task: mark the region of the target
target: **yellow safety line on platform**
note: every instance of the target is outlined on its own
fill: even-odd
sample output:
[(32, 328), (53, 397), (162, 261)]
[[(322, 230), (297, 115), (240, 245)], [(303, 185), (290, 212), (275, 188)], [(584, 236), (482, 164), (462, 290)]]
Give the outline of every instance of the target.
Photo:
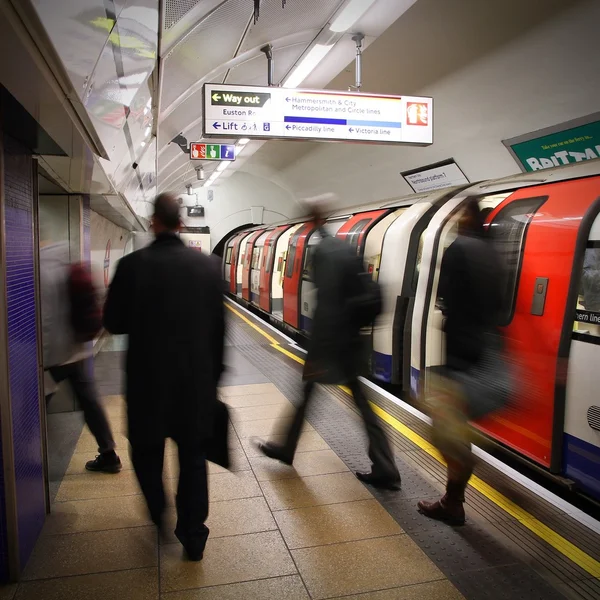
[[(478, 477), (473, 475), (468, 484), (517, 520), (534, 534), (543, 540), (595, 578), (600, 578), (600, 562), (595, 559), (543, 523)], [(377, 405), (371, 402), (370, 403), (375, 413), (397, 431), (439, 462), (445, 465), (443, 458), (434, 446), (428, 441)], [(305, 364), (304, 360), (281, 346), (278, 341), (227, 303), (227, 308), (246, 323), (270, 341), (273, 348), (300, 364)], [(350, 396), (351, 392), (346, 386), (337, 386)]]

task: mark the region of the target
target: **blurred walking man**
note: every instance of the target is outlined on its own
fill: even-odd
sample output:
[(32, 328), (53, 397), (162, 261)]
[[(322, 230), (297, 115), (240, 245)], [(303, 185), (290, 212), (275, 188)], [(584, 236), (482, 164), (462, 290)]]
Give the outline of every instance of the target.
[(115, 443), (108, 420), (99, 400), (93, 376), (86, 362), (92, 355), (90, 342), (101, 329), (101, 307), (97, 301), (88, 267), (70, 264), (68, 242), (53, 243), (43, 239), (40, 245), (40, 270), (41, 306), (45, 378), (45, 396), (48, 404), (61, 381), (68, 380), (77, 401), (83, 411), (86, 424), (96, 440), (99, 453), (95, 460), (86, 462), (86, 470), (109, 473), (118, 473), (123, 466), (115, 451)]
[(401, 479), (394, 460), (394, 456), (384, 432), (361, 389), (358, 380), (360, 349), (361, 307), (362, 291), (360, 283), (361, 265), (348, 245), (338, 238), (330, 236), (326, 231), (323, 200), (310, 202), (311, 216), (321, 240), (313, 255), (313, 277), (317, 293), (317, 303), (313, 319), (311, 336), (303, 375), (304, 383), (304, 399), (295, 416), (283, 445), (278, 445), (268, 442), (259, 443), (260, 450), (267, 456), (292, 465), (307, 408), (313, 396), (315, 384), (345, 384), (350, 388), (355, 402), (361, 413), (369, 441), (369, 457), (372, 462), (372, 471), (355, 473), (360, 480), (375, 487), (394, 490), (399, 489)]
[(107, 297), (104, 316), (105, 328), (112, 333), (129, 335), (126, 369), (126, 394), (129, 434), (134, 468), (154, 523), (162, 530), (165, 498), (162, 478), (165, 440), (169, 436), (178, 444), (180, 470), (176, 504), (178, 520), (175, 532), (191, 560), (201, 560), (209, 531), (204, 523), (208, 514), (208, 495), (206, 461), (207, 445), (212, 435), (218, 383), (222, 370), (224, 343), (224, 312), (221, 279), (213, 261), (203, 254), (185, 247), (178, 235), (180, 227), (179, 205), (174, 194), (162, 194), (156, 197), (152, 225), (156, 238), (150, 246), (126, 256), (120, 261)]

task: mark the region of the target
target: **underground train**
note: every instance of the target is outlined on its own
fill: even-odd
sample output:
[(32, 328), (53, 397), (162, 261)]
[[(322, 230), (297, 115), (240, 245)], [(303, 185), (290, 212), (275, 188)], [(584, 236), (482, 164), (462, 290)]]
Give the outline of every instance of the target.
[[(331, 215), (326, 226), (330, 234), (345, 240), (362, 258), (372, 277), (380, 282), (384, 299), (383, 311), (373, 327), (364, 331), (371, 378), (400, 389), (403, 397), (417, 398), (428, 390), (428, 367), (442, 363), (444, 352), (443, 316), (436, 302), (442, 254), (456, 236), (458, 220), (466, 199), (476, 196), (486, 215), (486, 226), (505, 263), (506, 291), (502, 320), (512, 360), (518, 367), (518, 385), (509, 408), (473, 424), (479, 431), (551, 474), (566, 478), (585, 494), (600, 500), (600, 339), (600, 161), (593, 161), (404, 197), (393, 201), (348, 209)], [(312, 254), (319, 236), (310, 222), (298, 221), (251, 228), (233, 235), (225, 245), (222, 263), (230, 297), (258, 312), (276, 326), (300, 336), (309, 333), (316, 295), (311, 277)]]

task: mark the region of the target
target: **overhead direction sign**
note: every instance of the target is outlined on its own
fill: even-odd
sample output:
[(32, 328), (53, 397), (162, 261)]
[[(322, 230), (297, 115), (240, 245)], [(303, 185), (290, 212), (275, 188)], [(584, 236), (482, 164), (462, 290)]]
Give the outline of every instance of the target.
[(240, 86), (229, 84), (204, 84), (204, 136), (209, 137), (241, 137), (271, 139), (300, 139), (322, 141), (343, 141), (427, 145), (433, 143), (433, 99), (428, 97), (391, 96), (317, 90), (302, 90), (270, 87)]
[(190, 156), (192, 160), (223, 161), (234, 161), (236, 157), (235, 150), (235, 145), (222, 144), (190, 143)]

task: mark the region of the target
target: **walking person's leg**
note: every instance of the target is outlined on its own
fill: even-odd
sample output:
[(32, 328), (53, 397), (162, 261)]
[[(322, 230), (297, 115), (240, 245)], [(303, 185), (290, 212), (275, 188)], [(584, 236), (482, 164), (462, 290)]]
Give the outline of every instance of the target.
[(146, 444), (133, 440), (131, 444), (131, 459), (140, 487), (145, 498), (152, 521), (153, 521), (161, 531), (163, 527), (163, 516), (166, 504), (163, 484), (164, 440), (160, 443)]
[(204, 550), (209, 534), (209, 529), (205, 524), (209, 509), (208, 488), (206, 461), (206, 452), (199, 443), (178, 443), (179, 461), (180, 471), (176, 502), (177, 512), (177, 523), (175, 534), (183, 545), (190, 560), (198, 561), (202, 559)]
[(54, 378), (55, 372), (63, 379), (68, 379), (75, 396), (83, 411), (86, 424), (95, 438), (98, 445), (99, 455), (94, 461), (89, 461), (86, 465), (87, 470), (115, 473), (119, 472), (122, 467), (121, 462), (115, 451), (116, 446), (109, 423), (98, 397), (94, 380), (88, 373), (86, 369), (85, 361), (80, 361), (51, 369), (51, 373)]
[(369, 442), (368, 454), (372, 464), (372, 471), (368, 473), (357, 473), (358, 478), (377, 487), (382, 487), (388, 489), (399, 489), (401, 480), (394, 458), (393, 452), (383, 429), (363, 392), (357, 379), (353, 379), (348, 385), (352, 393), (355, 403), (359, 409), (365, 426)]
[(447, 463), (447, 475), (446, 494), (437, 502), (422, 501), (418, 502), (418, 508), (421, 513), (431, 518), (444, 521), (454, 525), (460, 525), (465, 523), (464, 498), (465, 490), (473, 470), (474, 462), (468, 432), (468, 422), (460, 391), (450, 380), (443, 380), (436, 386), (431, 386), (434, 391), (434, 396), (430, 401), (433, 424), (433, 441)]
[(315, 383), (309, 381), (305, 383), (303, 391), (303, 401), (294, 414), (293, 420), (287, 432), (285, 441), (283, 445), (278, 445), (267, 442), (259, 442), (259, 449), (268, 457), (279, 460), (290, 465), (292, 464), (302, 429), (307, 409), (312, 397)]

